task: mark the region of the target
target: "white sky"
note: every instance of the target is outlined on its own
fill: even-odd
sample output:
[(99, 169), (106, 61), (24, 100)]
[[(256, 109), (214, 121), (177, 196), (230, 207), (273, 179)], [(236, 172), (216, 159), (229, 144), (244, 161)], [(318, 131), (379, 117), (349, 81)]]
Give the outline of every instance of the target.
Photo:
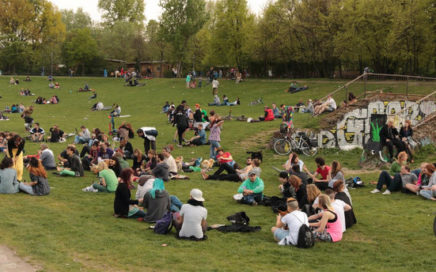
[[(80, 7), (85, 11), (90, 14), (92, 19), (97, 22), (101, 20), (101, 13), (100, 15), (97, 5), (99, 0), (48, 0), (53, 3), (60, 9), (71, 9), (75, 10)], [(155, 19), (156, 21), (159, 17), (162, 11), (158, 4), (160, 0), (145, 0), (145, 12), (146, 20)], [(249, 8), (256, 14), (260, 14), (263, 9), (270, 0), (247, 0)]]

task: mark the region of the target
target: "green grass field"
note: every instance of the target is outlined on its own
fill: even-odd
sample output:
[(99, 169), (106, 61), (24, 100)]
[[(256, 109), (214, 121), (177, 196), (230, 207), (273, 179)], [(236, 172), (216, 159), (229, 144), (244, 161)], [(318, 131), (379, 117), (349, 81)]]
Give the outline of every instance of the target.
[[(273, 240), (270, 229), (275, 222), (275, 216), (269, 207), (252, 207), (235, 203), (231, 198), (239, 185), (231, 182), (203, 181), (199, 173), (188, 174), (191, 179), (166, 183), (166, 189), (185, 202), (192, 188), (201, 188), (206, 199), (205, 206), (208, 210), (208, 224), (225, 223), (228, 215), (245, 210), (251, 219), (251, 224), (262, 226), (262, 231), (255, 233), (222, 233), (215, 231), (208, 232), (208, 241), (194, 242), (177, 240), (173, 235), (157, 235), (148, 229), (149, 225), (132, 220), (123, 220), (112, 218), (114, 194), (85, 193), (80, 190), (96, 179), (88, 172), (84, 178), (61, 178), (49, 173), (49, 182), (52, 188), (50, 195), (45, 197), (33, 197), (24, 194), (0, 195), (0, 243), (13, 249), (43, 271), (294, 271), (433, 271), (436, 266), (434, 255), (436, 240), (432, 228), (436, 203), (411, 195), (395, 193), (390, 196), (373, 195), (368, 192), (375, 187), (368, 182), (377, 178), (378, 173), (358, 175), (368, 184), (365, 188), (350, 191), (358, 223), (346, 232), (342, 241), (334, 244), (318, 243), (313, 249), (303, 250), (292, 247), (280, 247)], [(257, 118), (263, 114), (263, 105), (249, 106), (249, 102), (261, 97), (266, 104), (277, 103), (294, 104), (300, 100), (322, 97), (346, 82), (325, 80), (299, 80), (300, 85), (306, 84), (310, 86), (309, 90), (293, 95), (284, 92), (290, 83), (285, 81), (251, 80), (237, 85), (231, 81), (221, 80), (219, 95), (226, 94), (232, 100), (241, 97), (241, 107), (209, 107), (203, 106), (212, 101), (211, 85), (198, 89), (185, 89), (184, 79), (155, 79), (147, 81), (146, 87), (125, 88), (120, 79), (86, 78), (57, 78), (61, 85), (59, 90), (49, 89), (46, 78), (33, 77), (31, 82), (22, 82), (17, 86), (9, 86), (9, 77), (2, 76), (0, 80), (0, 109), (17, 102), (29, 106), (36, 97), (23, 97), (18, 94), (21, 87), (29, 87), (32, 92), (48, 99), (55, 93), (60, 97), (60, 105), (35, 105), (33, 117), (45, 130), (57, 123), (67, 134), (84, 124), (89, 128), (98, 127), (107, 133), (109, 123), (108, 112), (93, 112), (89, 109), (96, 100), (88, 101), (89, 93), (78, 93), (77, 89), (87, 83), (98, 91), (98, 100), (109, 106), (117, 102), (122, 108), (122, 115), (128, 114), (132, 117), (116, 119), (116, 127), (123, 121), (129, 121), (135, 129), (141, 126), (155, 126), (160, 131), (157, 140), (158, 150), (172, 142), (175, 128), (168, 124), (165, 115), (160, 113), (165, 100), (178, 104), (184, 98), (191, 106), (198, 103), (208, 110), (215, 109), (222, 117), (232, 110), (232, 115), (243, 115)], [(264, 147), (274, 131), (280, 125), (279, 121), (252, 124), (235, 121), (226, 121), (222, 133), (222, 146), (231, 152), (240, 165), (247, 156), (246, 151), (263, 150), (262, 177), (265, 183), (265, 195), (279, 195), (277, 175), (272, 166), (279, 167), (287, 160)], [(360, 151), (325, 150), (320, 153), (329, 163), (336, 158), (348, 169), (359, 170), (358, 162)], [(176, 148), (173, 157), (181, 155), (186, 159), (209, 156), (209, 146)], [(0, 121), (0, 131), (15, 131), (24, 136), (24, 123), (18, 114), (9, 114), (10, 121)], [(294, 118), (296, 127), (318, 127), (319, 118), (297, 113)], [(418, 156), (412, 168), (427, 160), (436, 161), (435, 148), (429, 148)], [(402, 89), (404, 84), (392, 82), (370, 82), (371, 89), (389, 88)], [(26, 142), (26, 154), (34, 154), (40, 145)], [(412, 86), (409, 91), (418, 93), (436, 86)], [(57, 154), (65, 148), (65, 144), (50, 144), (51, 149)], [(313, 158), (302, 156), (309, 169), (315, 169)], [(142, 148), (142, 141), (136, 137), (131, 141), (134, 147)], [(356, 85), (356, 93), (363, 90)]]

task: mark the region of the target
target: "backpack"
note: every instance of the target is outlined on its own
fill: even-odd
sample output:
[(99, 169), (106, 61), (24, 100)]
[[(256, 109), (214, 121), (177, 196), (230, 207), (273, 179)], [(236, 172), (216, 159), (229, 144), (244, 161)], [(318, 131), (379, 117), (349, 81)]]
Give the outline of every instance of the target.
[(315, 238), (312, 232), (309, 227), (305, 224), (301, 224), (303, 225), (299, 228), (297, 246), (299, 248), (310, 248), (314, 246), (315, 242)]
[(154, 228), (154, 232), (158, 234), (165, 234), (169, 233), (172, 228), (173, 225), (172, 222), (173, 219), (172, 214), (169, 210), (162, 218), (156, 221)]
[(294, 215), (297, 219), (297, 220), (301, 222), (302, 224), (299, 229), (298, 236), (297, 245), (295, 245), (299, 248), (310, 248), (314, 246), (315, 242), (315, 238), (312, 232), (309, 227), (296, 216)]

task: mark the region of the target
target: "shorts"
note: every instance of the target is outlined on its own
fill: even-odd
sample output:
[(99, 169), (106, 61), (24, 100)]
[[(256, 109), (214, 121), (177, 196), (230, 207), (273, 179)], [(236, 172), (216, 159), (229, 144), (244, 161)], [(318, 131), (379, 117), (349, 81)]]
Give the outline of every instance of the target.
[(277, 241), (281, 241), (282, 240), (289, 235), (289, 230), (285, 230), (281, 228), (277, 228), (274, 233), (274, 237), (275, 237)]

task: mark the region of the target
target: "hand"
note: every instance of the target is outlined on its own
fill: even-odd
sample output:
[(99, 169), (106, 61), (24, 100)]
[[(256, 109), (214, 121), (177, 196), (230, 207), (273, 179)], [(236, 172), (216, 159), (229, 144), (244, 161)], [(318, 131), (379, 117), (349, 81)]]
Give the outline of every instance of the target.
[(386, 142), (390, 142), (390, 140), (388, 139), (386, 139)]
[(280, 185), (278, 186), (281, 191), (283, 191), (283, 185)]

